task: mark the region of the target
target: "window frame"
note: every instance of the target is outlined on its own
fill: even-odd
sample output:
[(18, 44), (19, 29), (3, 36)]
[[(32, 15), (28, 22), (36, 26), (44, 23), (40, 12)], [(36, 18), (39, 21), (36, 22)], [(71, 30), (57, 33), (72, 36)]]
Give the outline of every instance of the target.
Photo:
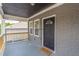
[(34, 27), (33, 29), (34, 25), (34, 24), (30, 27), (30, 24), (34, 23), (33, 22), (34, 21), (29, 21), (29, 34), (32, 35), (34, 34), (34, 31), (32, 34), (30, 31), (31, 27), (33, 32), (34, 30)]
[[(40, 19), (36, 19), (35, 21), (34, 19), (34, 36), (39, 37), (40, 37)], [(35, 22), (37, 22), (38, 20), (39, 24), (38, 27), (39, 25), (38, 30), (39, 28), (38, 32), (39, 31), (37, 36), (35, 33)]]

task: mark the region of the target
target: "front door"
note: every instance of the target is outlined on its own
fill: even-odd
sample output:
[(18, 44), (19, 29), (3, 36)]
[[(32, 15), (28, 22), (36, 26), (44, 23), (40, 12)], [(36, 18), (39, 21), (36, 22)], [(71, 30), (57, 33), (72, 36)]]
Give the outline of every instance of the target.
[(43, 40), (44, 38), (43, 44), (44, 46), (52, 50), (54, 50), (54, 28), (55, 24), (54, 26), (55, 21), (55, 17), (51, 17), (51, 18), (44, 19), (43, 22), (44, 31), (43, 36), (44, 34)]

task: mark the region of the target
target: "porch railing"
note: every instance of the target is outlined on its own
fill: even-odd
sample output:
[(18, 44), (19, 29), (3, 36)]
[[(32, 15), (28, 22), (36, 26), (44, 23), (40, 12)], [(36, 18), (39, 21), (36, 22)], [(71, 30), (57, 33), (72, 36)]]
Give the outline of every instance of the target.
[(6, 41), (10, 41), (21, 40), (29, 38), (28, 37), (28, 28), (7, 28), (5, 29), (6, 37)]

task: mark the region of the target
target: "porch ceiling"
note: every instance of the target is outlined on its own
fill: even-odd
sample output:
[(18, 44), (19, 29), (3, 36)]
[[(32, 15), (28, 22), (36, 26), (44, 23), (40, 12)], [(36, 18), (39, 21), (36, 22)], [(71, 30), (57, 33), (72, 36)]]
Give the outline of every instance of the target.
[(28, 18), (27, 18), (16, 16), (4, 14), (4, 19), (11, 20), (22, 21), (24, 22), (28, 20)]
[(23, 17), (27, 18), (31, 16), (44, 9), (48, 7), (49, 6), (53, 5), (55, 3), (3, 3), (2, 5), (4, 6), (2, 6), (4, 13), (5, 14), (12, 15), (16, 16)]

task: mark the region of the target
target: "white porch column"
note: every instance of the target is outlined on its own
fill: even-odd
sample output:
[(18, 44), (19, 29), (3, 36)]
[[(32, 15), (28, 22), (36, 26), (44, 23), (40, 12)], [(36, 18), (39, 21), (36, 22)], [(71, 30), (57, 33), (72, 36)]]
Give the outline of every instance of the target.
[(2, 19), (1, 23), (2, 21), (1, 28), (1, 35), (4, 35), (5, 33), (5, 19)]
[(0, 17), (1, 25), (1, 29), (0, 27), (1, 31), (0, 36), (3, 37), (3, 41), (2, 48), (0, 50), (0, 56), (2, 56), (4, 52), (5, 44), (5, 36), (3, 36), (5, 33), (5, 20), (3, 18), (4, 13), (3, 12), (2, 8), (2, 4), (0, 4)]

